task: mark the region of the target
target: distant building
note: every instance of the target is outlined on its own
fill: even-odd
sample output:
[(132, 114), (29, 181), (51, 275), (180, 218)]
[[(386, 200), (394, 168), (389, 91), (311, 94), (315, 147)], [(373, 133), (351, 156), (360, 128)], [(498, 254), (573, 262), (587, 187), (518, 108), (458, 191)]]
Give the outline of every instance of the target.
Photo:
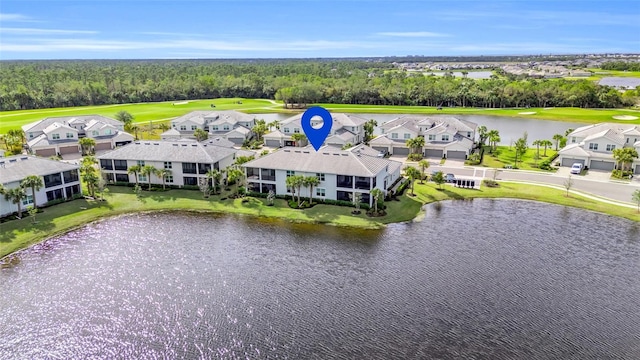
[[(339, 113), (331, 113), (333, 124), (330, 132), (324, 143), (327, 145), (334, 145), (340, 147), (349, 144), (353, 145), (358, 144), (364, 140), (364, 125), (368, 120), (354, 115)], [(263, 136), (266, 146), (275, 147), (296, 146), (295, 141), (292, 140), (291, 135), (298, 133), (304, 133), (302, 127), (301, 122), (302, 114), (298, 114), (282, 121), (280, 124), (280, 128)], [(311, 126), (319, 125), (321, 120), (312, 119)]]
[(599, 81), (599, 85), (610, 86), (620, 90), (632, 90), (637, 88), (640, 84), (640, 78), (626, 77), (604, 77)]
[[(22, 180), (28, 176), (35, 175), (42, 178), (44, 186), (35, 193), (35, 197), (37, 205), (43, 205), (51, 201), (63, 199), (71, 199), (76, 195), (80, 195), (81, 191), (78, 166), (59, 161), (30, 156), (18, 155), (0, 159), (0, 181), (7, 189), (18, 188)], [(0, 216), (5, 216), (17, 211), (19, 206), (9, 201), (2, 196), (0, 198)], [(22, 201), (21, 208), (24, 210), (28, 206), (33, 205), (34, 194), (31, 193), (31, 188), (26, 189), (27, 197)]]
[(232, 110), (226, 111), (194, 111), (179, 117), (171, 121), (171, 129), (161, 134), (162, 140), (176, 140), (176, 139), (193, 137), (194, 132), (198, 129), (208, 132), (210, 137), (220, 137), (228, 140), (237, 145), (241, 145), (246, 140), (250, 140), (254, 134), (250, 130), (255, 126), (256, 122), (255, 116)]

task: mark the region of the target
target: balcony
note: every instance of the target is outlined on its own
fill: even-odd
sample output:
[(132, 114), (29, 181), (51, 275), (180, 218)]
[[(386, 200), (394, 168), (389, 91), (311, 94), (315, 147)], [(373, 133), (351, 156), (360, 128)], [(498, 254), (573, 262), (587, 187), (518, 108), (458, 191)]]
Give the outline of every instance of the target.
[(260, 178), (259, 173), (259, 169), (255, 168), (246, 168), (247, 178), (249, 180), (259, 180)]
[(346, 188), (353, 188), (353, 177), (351, 176), (337, 175), (336, 185), (337, 187)]
[(371, 189), (370, 178), (366, 177), (356, 177), (355, 184), (355, 188), (358, 189), (369, 190)]
[(275, 181), (276, 179), (275, 174), (275, 170), (271, 169), (261, 169), (261, 173), (260, 171), (262, 181), (263, 180), (270, 181)]

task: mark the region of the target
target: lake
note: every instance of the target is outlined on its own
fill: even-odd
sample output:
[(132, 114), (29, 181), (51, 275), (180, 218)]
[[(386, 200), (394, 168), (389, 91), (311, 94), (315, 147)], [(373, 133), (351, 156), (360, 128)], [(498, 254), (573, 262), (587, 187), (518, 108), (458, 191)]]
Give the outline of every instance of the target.
[[(567, 129), (585, 126), (586, 124), (526, 118), (480, 115), (451, 115), (460, 119), (464, 119), (480, 125), (484, 125), (490, 130), (495, 129), (499, 131), (501, 138), (500, 145), (510, 145), (523, 135), (524, 131), (528, 131), (528, 141), (530, 145), (534, 140), (543, 139), (552, 140), (553, 135), (558, 134), (564, 134)], [(379, 125), (406, 114), (373, 114), (363, 113), (353, 115), (368, 119), (375, 119)], [(274, 114), (255, 114), (258, 119), (263, 119), (268, 122), (275, 120), (281, 121), (293, 116), (290, 114), (272, 113)], [(380, 130), (376, 129), (375, 134), (380, 134)]]
[(627, 220), (565, 207), (526, 201), (478, 199), (430, 204), (422, 221), (395, 225), (379, 231), (354, 230), (236, 216), (172, 213), (130, 215), (98, 222), (30, 248), (6, 260), (0, 272), (0, 359), (67, 358), (375, 359), (428, 358), (453, 359), (640, 359), (640, 225)]

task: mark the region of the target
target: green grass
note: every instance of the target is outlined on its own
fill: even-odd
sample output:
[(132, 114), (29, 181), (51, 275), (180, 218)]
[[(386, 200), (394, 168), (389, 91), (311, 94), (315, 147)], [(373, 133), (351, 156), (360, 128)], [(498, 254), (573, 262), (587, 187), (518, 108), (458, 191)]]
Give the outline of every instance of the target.
[[(114, 117), (117, 112), (122, 110), (130, 112), (135, 118), (135, 122), (145, 126), (150, 121), (157, 122), (166, 121), (195, 110), (212, 110), (210, 104), (215, 104), (217, 110), (237, 110), (250, 113), (272, 113), (276, 112), (295, 113), (295, 110), (287, 110), (283, 108), (281, 103), (263, 99), (218, 99), (192, 100), (180, 105), (181, 101), (169, 102), (129, 104), (77, 107), (0, 112), (0, 133), (6, 133), (6, 131), (47, 117), (95, 114)], [(518, 109), (453, 108), (446, 108), (439, 110), (434, 107), (406, 106), (373, 105), (325, 104), (318, 104), (331, 111), (338, 112), (365, 113), (397, 113), (469, 115), (488, 115), (533, 118), (561, 121), (585, 123), (618, 122), (640, 124), (640, 119), (630, 121), (616, 120), (611, 117), (617, 115), (632, 115), (640, 117), (640, 110), (620, 109), (542, 108)], [(530, 115), (520, 113), (536, 112)]]
[[(510, 165), (514, 166), (515, 156), (515, 146), (511, 147), (507, 146), (498, 146), (495, 153), (491, 154), (488, 150), (485, 153), (481, 166), (493, 168), (502, 168), (506, 165)], [(537, 153), (537, 148), (529, 148), (522, 158), (522, 161), (519, 154), (518, 168), (524, 170), (529, 170), (544, 171), (537, 167), (541, 161), (548, 159), (554, 156), (557, 152), (552, 148), (547, 148), (546, 157), (544, 156), (544, 148), (540, 147), (540, 157), (537, 161), (537, 165), (534, 157)]]
[(170, 190), (166, 192), (144, 192), (140, 199), (136, 198), (131, 188), (123, 187), (111, 187), (105, 201), (77, 200), (56, 205), (47, 208), (37, 216), (35, 225), (28, 216), (20, 220), (13, 220), (1, 224), (2, 232), (0, 236), (0, 258), (50, 237), (60, 234), (94, 221), (122, 214), (149, 211), (190, 211), (248, 215), (295, 222), (317, 223), (364, 229), (380, 229), (386, 224), (413, 220), (420, 213), (422, 205), (436, 201), (475, 198), (511, 198), (541, 201), (591, 210), (625, 218), (635, 221), (640, 221), (640, 214), (636, 210), (606, 203), (573, 194), (565, 197), (565, 191), (546, 187), (541, 191), (541, 186), (503, 182), (499, 188), (484, 187), (480, 190), (467, 189), (444, 186), (444, 190), (438, 190), (434, 183), (415, 183), (415, 196), (409, 196), (408, 192), (397, 200), (386, 202), (388, 215), (376, 218), (369, 218), (364, 211), (359, 215), (351, 215), (353, 208), (324, 205), (317, 205), (310, 209), (298, 210), (289, 208), (284, 200), (276, 200), (275, 206), (267, 206), (265, 199), (250, 198), (244, 203), (239, 199), (220, 200), (220, 196), (213, 196), (209, 199), (203, 199), (200, 192), (191, 190)]

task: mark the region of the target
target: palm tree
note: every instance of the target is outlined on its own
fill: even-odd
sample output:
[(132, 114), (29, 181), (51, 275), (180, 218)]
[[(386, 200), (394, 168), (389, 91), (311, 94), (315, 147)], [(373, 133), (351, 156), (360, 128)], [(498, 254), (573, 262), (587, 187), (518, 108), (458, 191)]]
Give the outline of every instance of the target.
[(488, 134), (490, 143), (492, 144), (492, 151), (495, 151), (497, 147), (497, 143), (501, 141), (500, 136), (498, 130), (491, 130)]
[(310, 176), (308, 177), (304, 177), (303, 182), (304, 187), (309, 187), (309, 205), (312, 205), (313, 201), (313, 189), (314, 187), (319, 185), (320, 184), (320, 180), (318, 177), (314, 176)]
[(613, 158), (621, 164), (619, 168), (621, 171), (621, 176), (627, 166), (624, 165), (632, 163), (635, 158), (638, 158), (638, 152), (633, 148), (628, 147), (626, 148), (619, 148), (613, 150)]
[(486, 141), (488, 137), (488, 130), (486, 126), (482, 125), (478, 127), (477, 130), (479, 137), (479, 142), (480, 146), (484, 146)]
[(128, 174), (134, 174), (136, 185), (137, 187), (138, 183), (138, 174), (141, 172), (142, 168), (140, 165), (132, 165), (134, 166), (130, 166), (127, 171)]
[(365, 133), (365, 137), (364, 141), (366, 145), (370, 141), (373, 137), (373, 133), (375, 129), (375, 128), (378, 124), (376, 120), (375, 119), (371, 119), (368, 121), (363, 125)]
[(96, 144), (95, 140), (91, 138), (87, 137), (85, 137), (78, 140), (81, 147), (82, 153), (83, 156), (94, 152), (93, 150)]
[(374, 211), (376, 214), (378, 211), (378, 201), (383, 195), (382, 189), (376, 188), (370, 191), (370, 195), (373, 197)]
[(6, 200), (10, 201), (18, 206), (18, 218), (22, 218), (22, 202), (26, 197), (26, 192), (24, 188), (20, 186), (20, 187), (4, 190), (4, 196)]
[(98, 185), (100, 181), (100, 179), (97, 174), (93, 171), (87, 171), (82, 174), (82, 181), (87, 185), (87, 189), (89, 193), (89, 197), (90, 196), (95, 198), (95, 190)]
[(420, 136), (406, 140), (406, 145), (411, 149), (411, 153), (420, 153), (421, 149), (425, 145), (425, 141), (424, 137)]
[(640, 213), (640, 189), (636, 189), (632, 194), (632, 200), (637, 203), (638, 209), (638, 213)]
[(296, 146), (301, 146), (301, 145), (307, 138), (304, 134), (300, 133), (295, 133), (291, 135), (291, 139), (294, 141), (295, 141)]
[(214, 195), (216, 192), (216, 188), (219, 180), (221, 179), (222, 175), (221, 171), (217, 169), (211, 169), (206, 172), (206, 175), (207, 179), (211, 179), (212, 183), (212, 187), (214, 191)]
[(555, 142), (555, 151), (557, 152), (558, 150), (560, 141), (565, 137), (561, 134), (555, 134), (554, 136), (553, 134), (553, 139)]
[(38, 176), (34, 175), (29, 175), (23, 179), (20, 185), (21, 187), (26, 188), (31, 188), (32, 198), (33, 202), (33, 206), (36, 210), (37, 208), (36, 195), (36, 191), (40, 190), (44, 185), (42, 178)]
[(419, 170), (416, 168), (412, 166), (408, 166), (404, 169), (405, 171), (405, 175), (409, 177), (411, 181), (411, 196), (415, 195), (414, 192), (414, 184), (416, 179), (421, 175)]
[(423, 184), (424, 182), (423, 180), (425, 176), (425, 171), (428, 167), (429, 169), (429, 164), (428, 160), (424, 159), (418, 162), (418, 164), (420, 168), (420, 183)]
[(172, 174), (171, 170), (162, 168), (161, 169), (157, 169), (155, 172), (156, 176), (162, 180), (163, 191), (164, 190), (167, 188), (165, 186), (166, 182), (166, 178)]
[(0, 195), (4, 195), (7, 189), (5, 188), (3, 184), (0, 183)]
[(301, 188), (303, 185), (304, 181), (304, 177), (300, 175), (292, 175), (294, 176), (289, 176), (286, 180), (286, 186), (292, 189), (292, 194), (294, 197), (297, 192), (297, 196), (298, 200), (297, 203), (299, 208), (301, 204)]
[(272, 130), (273, 128), (278, 129), (280, 128), (280, 124), (278, 120), (274, 120), (266, 124), (269, 130)]
[(262, 119), (257, 121), (255, 126), (252, 127), (251, 131), (255, 134), (257, 138), (256, 140), (260, 142), (261, 140), (262, 142), (262, 137), (268, 130), (268, 128), (264, 120), (263, 121)]
[(193, 134), (197, 141), (203, 141), (207, 139), (208, 139), (209, 134), (205, 131), (202, 129), (199, 128), (195, 130)]
[(168, 124), (164, 122), (163, 122), (158, 125), (158, 127), (159, 129), (164, 132), (169, 130), (170, 128), (169, 124)]
[(237, 168), (231, 168), (227, 170), (227, 181), (230, 182), (234, 182), (235, 184), (235, 189), (234, 193), (237, 194), (239, 193), (239, 186), (242, 181), (243, 176), (244, 178), (244, 173), (241, 169)]
[(541, 144), (544, 148), (544, 151), (543, 156), (547, 157), (546, 151), (548, 150), (546, 149), (550, 147), (554, 144), (549, 140), (543, 140), (542, 139)]
[(535, 145), (537, 148), (537, 156), (539, 159), (540, 155), (539, 153), (540, 147), (542, 144), (542, 140), (536, 140), (532, 142), (532, 145)]
[(7, 135), (16, 139), (17, 140), (15, 141), (20, 143), (21, 149), (23, 148), (26, 142), (25, 132), (21, 129), (11, 129), (7, 131)]
[(154, 166), (150, 165), (146, 165), (142, 167), (140, 171), (140, 175), (147, 177), (148, 185), (148, 189), (150, 192), (151, 188), (151, 175), (155, 173), (157, 169)]

